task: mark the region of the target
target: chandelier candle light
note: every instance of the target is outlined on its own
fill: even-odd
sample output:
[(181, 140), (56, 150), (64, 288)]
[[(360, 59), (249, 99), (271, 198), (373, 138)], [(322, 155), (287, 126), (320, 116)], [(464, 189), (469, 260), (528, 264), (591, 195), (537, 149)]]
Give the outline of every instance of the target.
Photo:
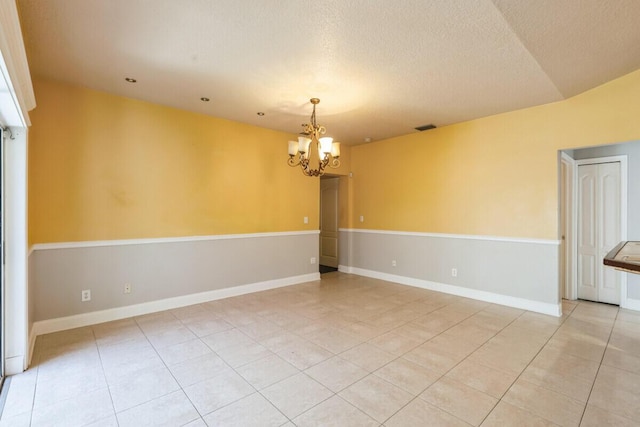
[[(309, 100), (313, 105), (313, 111), (309, 123), (302, 125), (304, 129), (298, 138), (298, 141), (289, 141), (288, 151), (289, 155), (288, 164), (293, 167), (300, 165), (303, 173), (307, 176), (322, 176), (325, 172), (326, 167), (336, 168), (340, 166), (340, 143), (334, 142), (332, 137), (321, 136), (326, 133), (325, 127), (317, 124), (316, 119), (316, 105), (321, 101), (317, 98), (313, 98)], [(312, 154), (317, 157), (318, 165), (318, 169), (311, 169), (310, 162)]]

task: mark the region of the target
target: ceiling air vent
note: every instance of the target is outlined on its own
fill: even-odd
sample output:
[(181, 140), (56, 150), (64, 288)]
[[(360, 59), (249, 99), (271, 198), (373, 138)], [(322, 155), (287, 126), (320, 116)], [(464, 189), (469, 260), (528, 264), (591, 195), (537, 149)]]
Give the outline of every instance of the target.
[(415, 130), (420, 131), (424, 131), (436, 128), (436, 126), (432, 124), (428, 124), (426, 125), (420, 126), (415, 128)]

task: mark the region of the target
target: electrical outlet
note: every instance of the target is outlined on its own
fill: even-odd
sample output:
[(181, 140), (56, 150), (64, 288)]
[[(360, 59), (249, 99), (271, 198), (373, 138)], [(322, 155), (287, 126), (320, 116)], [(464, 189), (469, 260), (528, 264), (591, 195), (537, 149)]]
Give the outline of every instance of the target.
[(86, 302), (91, 300), (91, 291), (89, 290), (82, 290), (81, 293), (81, 300), (82, 302)]
[(303, 222), (304, 224), (308, 224), (309, 222), (309, 218), (306, 216), (303, 217)]
[(362, 224), (364, 221), (364, 217), (362, 214), (359, 218), (359, 220)]
[(128, 283), (124, 285), (124, 294), (130, 294), (132, 289), (132, 288), (131, 284), (128, 284)]
[(451, 276), (453, 277), (457, 277), (457, 270), (456, 268), (452, 268), (451, 272)]
[(396, 260), (392, 260), (391, 265), (393, 266), (391, 267), (396, 267), (397, 265), (397, 264)]
[(315, 257), (311, 257), (310, 260), (310, 264), (316, 264), (316, 259)]

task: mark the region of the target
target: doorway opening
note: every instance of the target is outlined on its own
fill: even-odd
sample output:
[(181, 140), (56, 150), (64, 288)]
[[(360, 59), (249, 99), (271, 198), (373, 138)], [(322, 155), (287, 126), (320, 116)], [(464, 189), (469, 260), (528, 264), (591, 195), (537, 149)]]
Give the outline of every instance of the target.
[(560, 252), (559, 273), (560, 297), (572, 300), (579, 299), (625, 306), (627, 298), (626, 274), (603, 265), (603, 257), (620, 242), (627, 239), (627, 155), (601, 156), (612, 151), (612, 147), (596, 147), (561, 152), (560, 161), (559, 208)]
[(320, 226), (319, 249), (319, 272), (322, 274), (338, 270), (339, 262), (339, 196), (340, 178), (336, 176), (322, 176), (320, 180)]

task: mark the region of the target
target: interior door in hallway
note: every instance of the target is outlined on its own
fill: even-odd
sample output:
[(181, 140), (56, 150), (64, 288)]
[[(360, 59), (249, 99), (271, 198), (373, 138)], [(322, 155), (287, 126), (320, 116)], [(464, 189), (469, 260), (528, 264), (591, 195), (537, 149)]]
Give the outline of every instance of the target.
[(338, 202), (339, 178), (334, 177), (320, 179), (320, 200), (320, 246), (319, 250), (320, 254), (320, 265), (338, 268)]
[(604, 267), (602, 260), (607, 253), (622, 240), (621, 224), (622, 198), (622, 188), (621, 165), (619, 161), (608, 163), (586, 164), (578, 166), (578, 222), (577, 226), (578, 236), (578, 264), (577, 269), (578, 291), (578, 298), (594, 301), (615, 304), (620, 304), (621, 273), (614, 269)]

